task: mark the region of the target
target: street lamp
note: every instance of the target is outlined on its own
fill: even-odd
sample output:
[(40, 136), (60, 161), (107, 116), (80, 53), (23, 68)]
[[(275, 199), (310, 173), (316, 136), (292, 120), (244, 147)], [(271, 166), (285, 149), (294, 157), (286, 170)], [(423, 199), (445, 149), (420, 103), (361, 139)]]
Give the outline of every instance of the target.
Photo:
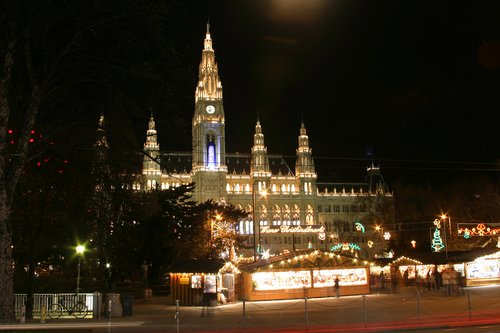
[(80, 286), (80, 273), (81, 257), (85, 251), (85, 246), (83, 245), (80, 245), (76, 246), (76, 251), (78, 258), (77, 278), (77, 282), (76, 293), (78, 294), (80, 289), (79, 284)]

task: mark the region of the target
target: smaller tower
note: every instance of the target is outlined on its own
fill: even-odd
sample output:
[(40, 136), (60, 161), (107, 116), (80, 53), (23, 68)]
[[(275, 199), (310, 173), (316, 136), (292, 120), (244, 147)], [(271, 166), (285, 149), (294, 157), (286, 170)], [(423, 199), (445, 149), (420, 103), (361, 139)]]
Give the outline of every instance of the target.
[[(251, 174), (252, 178), (258, 181), (268, 182), (261, 186), (269, 186), (269, 182), (271, 175), (267, 153), (267, 148), (264, 143), (264, 135), (262, 131), (262, 127), (258, 119), (255, 128), (254, 140), (254, 144), (251, 150)], [(263, 190), (260, 187), (259, 190)]]
[(254, 255), (257, 255), (258, 250), (262, 245), (260, 234), (260, 229), (265, 221), (269, 220), (267, 214), (267, 210), (262, 208), (264, 203), (261, 194), (267, 191), (270, 186), (271, 175), (268, 156), (267, 153), (267, 149), (264, 143), (264, 136), (261, 125), (259, 120), (257, 120), (254, 137), (254, 144), (251, 150), (251, 155), (250, 178), (252, 189), (253, 228), (254, 230)]
[(302, 121), (300, 130), (300, 134), (298, 138), (298, 147), (296, 151), (296, 176), (300, 183), (300, 193), (305, 194), (313, 194), (316, 190), (316, 180), (317, 176), (315, 172), (314, 162), (312, 156), (312, 150), (309, 146), (309, 141), (305, 126)]
[(155, 122), (152, 114), (151, 114), (148, 126), (146, 140), (143, 151), (144, 153), (143, 164), (143, 168), (142, 173), (144, 177), (144, 182), (143, 189), (148, 190), (154, 189), (160, 186), (161, 173), (160, 160), (160, 149), (159, 145), (157, 141), (157, 132), (155, 128)]
[(314, 224), (317, 219), (315, 207), (315, 199), (317, 196), (316, 180), (317, 176), (315, 172), (314, 162), (312, 156), (312, 150), (309, 146), (309, 141), (304, 123), (302, 121), (298, 141), (298, 147), (296, 151), (296, 177), (301, 198), (301, 214), (300, 219), (306, 223), (304, 224)]
[(384, 195), (384, 194), (389, 192), (389, 191), (388, 187), (383, 178), (379, 166), (375, 166), (372, 160), (371, 166), (367, 168), (367, 181), (369, 188), (369, 193), (373, 194), (377, 194)]

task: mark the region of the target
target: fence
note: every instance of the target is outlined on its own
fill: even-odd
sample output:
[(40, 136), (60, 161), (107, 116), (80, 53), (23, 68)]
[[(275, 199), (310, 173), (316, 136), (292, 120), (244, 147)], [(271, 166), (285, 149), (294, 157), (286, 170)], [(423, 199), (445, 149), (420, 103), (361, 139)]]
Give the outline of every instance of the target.
[(224, 332), (250, 332), (265, 328), (269, 331), (284, 329), (309, 331), (334, 329), (340, 331), (355, 327), (374, 328), (417, 328), (435, 324), (468, 325), (481, 320), (497, 320), (500, 312), (500, 287), (477, 287), (461, 289), (450, 295), (441, 290), (431, 291), (423, 290), (397, 294), (377, 294), (354, 296), (319, 298), (307, 298), (283, 301), (265, 301), (243, 302), (225, 306), (197, 308), (191, 307), (177, 307), (171, 317), (170, 324), (165, 325), (165, 332), (191, 332), (213, 330)]
[[(41, 311), (43, 305), (47, 311), (52, 304), (63, 302), (67, 308), (71, 308), (78, 299), (84, 301), (88, 309), (87, 318), (99, 317), (100, 304), (102, 297), (100, 293), (81, 293), (77, 295), (73, 293), (58, 293), (56, 294), (34, 294), (33, 299), (33, 318), (37, 319), (41, 318)], [(26, 294), (15, 294), (15, 315), (18, 320), (21, 316), (21, 307), (26, 304), (27, 296)], [(62, 318), (74, 318), (69, 312), (65, 311), (61, 317)]]

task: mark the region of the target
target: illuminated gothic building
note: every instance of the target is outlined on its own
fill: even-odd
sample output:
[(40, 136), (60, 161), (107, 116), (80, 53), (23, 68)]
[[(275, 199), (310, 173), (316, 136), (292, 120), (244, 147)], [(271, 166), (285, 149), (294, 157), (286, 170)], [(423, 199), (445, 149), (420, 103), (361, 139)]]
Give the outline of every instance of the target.
[[(240, 246), (242, 256), (252, 256), (254, 252), (276, 254), (294, 250), (313, 249), (348, 251), (370, 257), (381, 254), (384, 246), (383, 229), (375, 227), (388, 222), (393, 215), (393, 198), (382, 178), (379, 168), (372, 165), (367, 169), (367, 178), (363, 183), (350, 184), (318, 183), (316, 171), (305, 123), (300, 123), (294, 170), (282, 156), (267, 153), (263, 125), (257, 120), (250, 154), (227, 153), (225, 146), (225, 115), (223, 101), (223, 90), (219, 75), (210, 33), (207, 26), (195, 95), (195, 105), (192, 123), (192, 152), (179, 154), (160, 152), (154, 118), (150, 118), (144, 150), (143, 183), (135, 186), (145, 190), (157, 188), (165, 189), (185, 183), (195, 182), (194, 200), (201, 202), (211, 199), (229, 203), (248, 212), (248, 218), (239, 223), (237, 230), (242, 239)], [(254, 219), (259, 222), (254, 226)]]

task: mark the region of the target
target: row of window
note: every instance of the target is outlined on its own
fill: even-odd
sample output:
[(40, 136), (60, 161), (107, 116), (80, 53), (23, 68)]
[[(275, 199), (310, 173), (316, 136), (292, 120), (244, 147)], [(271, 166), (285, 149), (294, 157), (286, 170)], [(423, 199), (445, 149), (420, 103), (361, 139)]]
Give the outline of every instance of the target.
[[(367, 207), (364, 205), (349, 205), (345, 204), (347, 205), (318, 205), (318, 212), (320, 213), (324, 212), (325, 213), (331, 213), (329, 212), (338, 213), (364, 213), (368, 211)], [(375, 208), (376, 212), (380, 212), (381, 208), (377, 205)]]
[[(294, 194), (298, 194), (295, 184), (282, 184), (281, 186), (274, 184), (272, 184), (270, 189), (271, 193)], [(250, 184), (240, 184), (238, 183), (234, 185), (227, 183), (226, 188), (227, 193), (242, 193), (251, 194), (251, 188)], [(310, 194), (313, 192), (312, 183), (310, 182), (304, 182), (304, 193)]]

